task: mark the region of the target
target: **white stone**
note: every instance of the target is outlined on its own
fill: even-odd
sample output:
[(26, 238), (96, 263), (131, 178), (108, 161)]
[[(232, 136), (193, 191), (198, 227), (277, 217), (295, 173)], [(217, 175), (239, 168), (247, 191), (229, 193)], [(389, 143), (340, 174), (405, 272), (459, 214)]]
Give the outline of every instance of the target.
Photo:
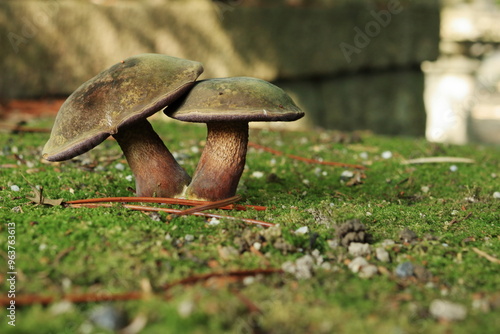
[(348, 249), (350, 254), (354, 256), (361, 256), (370, 254), (371, 248), (369, 244), (363, 243), (351, 242)]
[(125, 169), (125, 165), (121, 163), (117, 163), (115, 166), (115, 169), (122, 171)]
[(437, 299), (432, 301), (430, 305), (429, 310), (432, 316), (439, 319), (451, 321), (456, 321), (465, 319), (467, 315), (467, 311), (466, 307), (460, 304), (454, 303), (445, 300)]
[(208, 222), (209, 225), (211, 226), (215, 226), (219, 224), (220, 224), (220, 220), (216, 218), (211, 218)]
[(381, 157), (384, 159), (388, 159), (392, 158), (392, 152), (390, 151), (384, 151), (383, 153), (382, 151)]
[(388, 252), (382, 247), (377, 247), (375, 251), (376, 251), (376, 257), (379, 261), (384, 262), (390, 262), (390, 256)]
[(378, 267), (372, 264), (368, 264), (367, 266), (362, 266), (360, 271), (358, 275), (362, 278), (370, 278), (377, 274), (378, 272)]
[(369, 264), (365, 258), (361, 257), (356, 257), (350, 262), (348, 266), (350, 270), (354, 273), (358, 273), (361, 269), (364, 266), (368, 266)]
[(252, 173), (252, 177), (257, 178), (262, 178), (264, 175), (264, 173), (260, 171), (256, 171)]
[(295, 229), (295, 234), (299, 235), (303, 235), (309, 232), (309, 230), (308, 226), (305, 226), (301, 227), (296, 230)]

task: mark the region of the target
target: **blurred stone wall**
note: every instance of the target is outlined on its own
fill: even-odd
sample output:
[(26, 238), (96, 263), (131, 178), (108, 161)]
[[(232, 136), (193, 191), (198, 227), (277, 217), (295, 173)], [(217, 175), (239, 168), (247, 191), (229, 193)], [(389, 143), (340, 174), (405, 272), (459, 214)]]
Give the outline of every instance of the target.
[(425, 88), (424, 99), (426, 104), (427, 118), (426, 136), (429, 141), (462, 144), (472, 141), (493, 144), (500, 144), (500, 2), (493, 0), (445, 0), (441, 15), (441, 29), (440, 54), (436, 62), (425, 61), (422, 67), (425, 74)]
[(275, 82), (288, 91), (308, 114), (305, 123), (347, 130), (370, 129), (381, 133), (423, 135), (425, 127), (425, 112), (423, 104), (423, 77), (419, 67), (423, 61), (436, 59), (438, 53), (439, 33), (439, 0), (232, 0), (222, 1), (200, 0), (99, 1), (95, 0), (0, 0), (0, 98), (26, 98), (69, 94), (82, 83), (109, 66), (132, 55), (145, 52), (155, 52), (200, 61), (206, 66), (202, 78), (233, 76), (252, 76)]

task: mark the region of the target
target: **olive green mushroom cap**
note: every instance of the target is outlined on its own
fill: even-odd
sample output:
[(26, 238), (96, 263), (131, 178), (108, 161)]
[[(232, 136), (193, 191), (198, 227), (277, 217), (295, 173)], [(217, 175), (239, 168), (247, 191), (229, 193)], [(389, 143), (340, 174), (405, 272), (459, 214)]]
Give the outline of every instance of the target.
[(186, 95), (173, 103), (164, 110), (165, 114), (175, 119), (191, 122), (244, 121), (294, 121), (304, 116), (304, 114), (288, 95), (280, 88), (264, 80), (248, 77), (233, 77), (231, 78), (220, 78), (197, 81)]
[(202, 63), (158, 54), (140, 54), (126, 59), (110, 67), (83, 84), (72, 93), (61, 107), (56, 117), (51, 136), (41, 153), (44, 158), (51, 161), (57, 161), (66, 160), (88, 151), (102, 142), (110, 135), (118, 133), (120, 127), (133, 123), (136, 120), (148, 117), (162, 109), (189, 89), (198, 76), (203, 72)]

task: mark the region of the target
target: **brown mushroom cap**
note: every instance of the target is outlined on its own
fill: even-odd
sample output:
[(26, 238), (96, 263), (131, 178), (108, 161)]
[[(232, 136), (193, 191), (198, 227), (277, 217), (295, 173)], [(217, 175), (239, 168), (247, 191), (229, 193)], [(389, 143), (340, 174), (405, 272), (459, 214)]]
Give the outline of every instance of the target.
[(304, 114), (288, 95), (280, 88), (264, 80), (248, 77), (235, 77), (231, 78), (223, 78), (209, 79), (196, 82), (186, 96), (178, 100), (164, 110), (167, 115), (175, 119), (191, 122), (200, 122), (204, 123), (226, 121), (292, 121), (302, 118)]
[(45, 145), (42, 154), (45, 159), (52, 161), (66, 160), (88, 151), (102, 142), (109, 136), (118, 132), (119, 128), (130, 124), (139, 119), (145, 119), (166, 106), (186, 91), (203, 71), (202, 63), (158, 54), (141, 54), (126, 59), (110, 67), (83, 84), (69, 96), (58, 112), (49, 141)]
[(230, 197), (234, 195), (245, 165), (248, 139), (248, 123), (252, 121), (292, 121), (301, 118), (304, 114), (283, 90), (263, 80), (245, 77), (210, 79), (197, 82), (186, 96), (176, 101), (164, 110), (167, 115), (178, 120), (193, 122), (202, 122), (207, 124), (207, 140), (192, 180), (182, 195), (191, 198), (215, 201)]

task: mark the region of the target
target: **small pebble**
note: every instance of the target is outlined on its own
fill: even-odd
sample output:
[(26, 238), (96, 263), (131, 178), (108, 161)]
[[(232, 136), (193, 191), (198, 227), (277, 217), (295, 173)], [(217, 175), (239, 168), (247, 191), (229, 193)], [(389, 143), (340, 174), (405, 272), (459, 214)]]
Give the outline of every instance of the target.
[(465, 319), (467, 315), (467, 311), (466, 307), (460, 304), (454, 303), (445, 300), (437, 299), (431, 302), (429, 309), (430, 314), (438, 319), (450, 321), (457, 321)]
[(133, 181), (133, 176), (131, 175), (127, 175), (125, 178), (126, 180), (130, 182)]
[(384, 159), (388, 159), (392, 158), (392, 152), (390, 151), (384, 151), (383, 153), (382, 151), (381, 157)]
[(395, 241), (390, 239), (386, 239), (382, 241), (381, 246), (384, 247), (395, 245)]
[(13, 185), (10, 187), (11, 191), (16, 191), (14, 192), (20, 191), (20, 187), (16, 185)]
[(354, 273), (358, 273), (361, 269), (364, 266), (368, 266), (369, 264), (367, 260), (363, 257), (355, 257), (348, 265), (349, 269)]
[(414, 268), (413, 264), (410, 262), (405, 262), (398, 265), (395, 270), (395, 273), (398, 277), (403, 278), (407, 278), (413, 276)]
[(342, 172), (340, 176), (341, 179), (349, 179), (353, 177), (354, 175), (354, 173), (352, 171), (346, 170)]
[(115, 169), (122, 171), (125, 170), (125, 165), (121, 163), (118, 163), (115, 165)]
[(307, 279), (311, 278), (313, 274), (314, 258), (309, 255), (305, 255), (294, 262), (290, 261), (283, 263), (281, 267), (283, 271), (293, 274), (297, 279)]
[(500, 199), (500, 192), (494, 192), (493, 194), (493, 198), (498, 199)]
[(220, 220), (216, 218), (213, 218), (209, 220), (208, 223), (211, 226), (215, 226), (220, 224)]
[(190, 242), (194, 240), (194, 236), (190, 234), (186, 234), (184, 238), (186, 242), (187, 241)]
[(422, 185), (421, 190), (423, 193), (428, 193), (430, 189), (428, 186), (423, 186)]
[(371, 249), (369, 244), (365, 243), (351, 242), (348, 247), (349, 254), (353, 255), (354, 256), (362, 256), (370, 254)]
[(151, 212), (150, 214), (149, 212), (149, 217), (154, 221), (155, 221), (159, 222), (163, 220), (161, 220), (161, 216), (159, 212)]
[(308, 226), (304, 226), (299, 228), (293, 232), (298, 235), (303, 235), (309, 232), (309, 230)]
[(252, 173), (252, 177), (258, 178), (262, 178), (264, 175), (264, 173), (260, 171), (256, 171)]
[(116, 331), (120, 329), (125, 327), (127, 323), (127, 317), (124, 312), (119, 310), (112, 306), (107, 305), (98, 307), (91, 311), (89, 318), (94, 324), (98, 326), (112, 331)]
[(311, 255), (306, 255), (296, 260), (296, 274), (295, 274), (298, 279), (307, 279), (312, 277), (312, 271), (314, 264), (314, 259)]
[(256, 278), (253, 276), (248, 276), (243, 279), (243, 284), (246, 286), (248, 286), (252, 284), (256, 281)]
[(180, 316), (184, 318), (185, 318), (191, 315), (194, 310), (195, 306), (195, 303), (191, 300), (184, 300), (178, 305), (177, 310)]
[(388, 263), (389, 261), (390, 263), (390, 257), (389, 252), (386, 251), (385, 248), (381, 247), (377, 247), (375, 251), (376, 251), (376, 257), (379, 261)]
[(49, 312), (54, 315), (59, 315), (63, 314), (68, 313), (74, 310), (74, 308), (73, 303), (72, 303), (68, 301), (61, 301), (59, 302), (53, 303), (49, 308)]
[(359, 277), (364, 278), (369, 278), (375, 275), (378, 271), (377, 267), (375, 265), (368, 263), (368, 262), (365, 258), (361, 257), (357, 257), (351, 261), (348, 266), (350, 270), (354, 273), (358, 273)]
[(378, 267), (372, 264), (368, 264), (370, 265), (364, 266), (362, 267), (360, 272), (359, 273), (359, 277), (364, 278), (370, 278), (377, 274), (378, 272)]
[(451, 172), (456, 172), (458, 169), (459, 168), (455, 165), (451, 165), (449, 169), (450, 169)]
[(367, 152), (361, 152), (359, 155), (360, 158), (364, 160), (367, 160), (368, 158), (369, 157)]

